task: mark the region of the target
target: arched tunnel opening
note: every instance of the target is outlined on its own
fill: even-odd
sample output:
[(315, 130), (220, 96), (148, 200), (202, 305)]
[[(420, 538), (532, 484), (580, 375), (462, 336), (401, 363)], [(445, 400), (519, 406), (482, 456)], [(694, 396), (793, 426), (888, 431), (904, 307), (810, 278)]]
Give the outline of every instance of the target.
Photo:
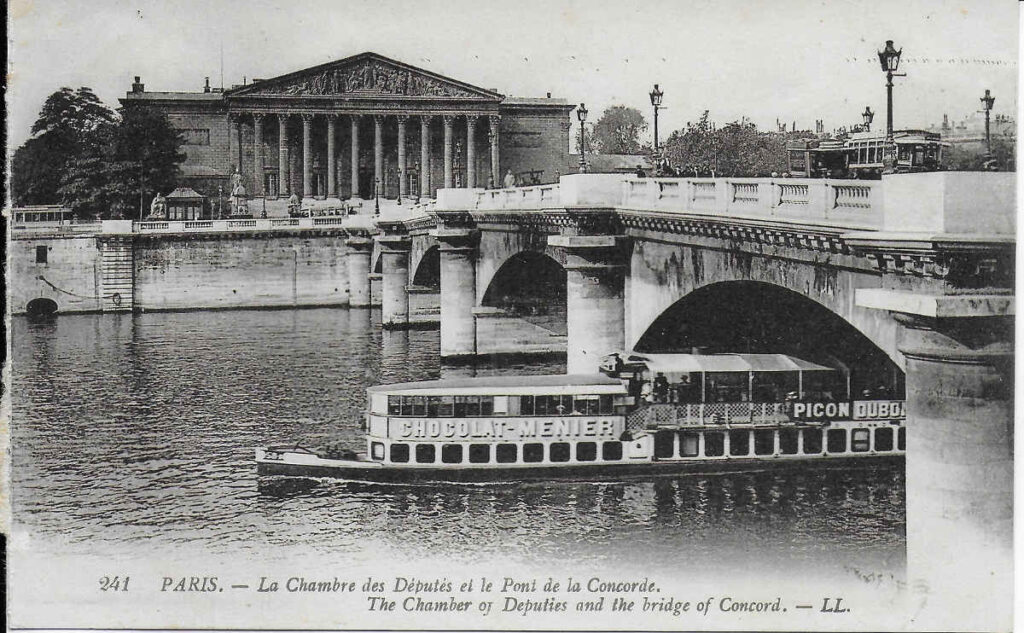
[(637, 351), (653, 353), (780, 353), (839, 369), (849, 380), (850, 394), (854, 397), (882, 397), (905, 398), (905, 373), (873, 342), (844, 319), (820, 304), (794, 291), (767, 283), (742, 281), (713, 284), (694, 291), (671, 306), (656, 319), (634, 346)]
[(556, 261), (545, 254), (527, 251), (515, 255), (505, 262), (497, 272), (488, 287), (482, 301), (482, 305), (501, 308), (509, 313), (560, 335), (567, 334), (566, 270)]
[(26, 313), (29, 317), (38, 318), (43, 318), (56, 315), (58, 308), (58, 304), (51, 299), (45, 298), (37, 298), (30, 300), (26, 307)]

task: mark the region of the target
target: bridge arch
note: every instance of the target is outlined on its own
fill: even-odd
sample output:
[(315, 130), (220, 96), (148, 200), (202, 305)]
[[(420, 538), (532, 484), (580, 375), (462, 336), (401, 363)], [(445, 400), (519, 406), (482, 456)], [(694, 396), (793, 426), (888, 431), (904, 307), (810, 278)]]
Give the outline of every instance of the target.
[(54, 300), (47, 298), (39, 297), (29, 301), (26, 307), (26, 314), (31, 317), (41, 317), (52, 316), (58, 312), (58, 305)]
[(635, 343), (634, 348), (648, 353), (689, 352), (696, 349), (706, 353), (776, 353), (787, 354), (849, 372), (852, 393), (857, 394), (883, 386), (902, 397), (905, 383), (903, 372), (885, 350), (840, 315), (803, 294), (775, 284), (743, 280), (707, 284), (683, 296), (657, 316)]
[(567, 296), (566, 271), (556, 259), (544, 253), (533, 251), (522, 251), (507, 259), (497, 270), (486, 287), (481, 302), (482, 306), (500, 308), (557, 333), (566, 334)]
[(439, 246), (435, 244), (424, 251), (413, 265), (412, 272), (410, 277), (412, 285), (428, 287), (436, 289), (440, 289), (440, 250)]

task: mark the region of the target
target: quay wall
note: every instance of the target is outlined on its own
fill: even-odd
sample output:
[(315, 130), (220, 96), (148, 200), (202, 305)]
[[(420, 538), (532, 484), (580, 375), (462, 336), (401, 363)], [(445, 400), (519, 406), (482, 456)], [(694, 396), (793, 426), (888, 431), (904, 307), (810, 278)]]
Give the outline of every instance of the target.
[[(26, 313), (29, 302), (37, 299), (48, 299), (55, 302), (60, 312), (93, 312), (101, 310), (101, 254), (94, 236), (40, 236), (27, 239), (9, 240), (8, 245), (7, 278), (9, 308), (13, 314)], [(45, 249), (45, 262), (36, 261), (42, 258), (39, 249)]]

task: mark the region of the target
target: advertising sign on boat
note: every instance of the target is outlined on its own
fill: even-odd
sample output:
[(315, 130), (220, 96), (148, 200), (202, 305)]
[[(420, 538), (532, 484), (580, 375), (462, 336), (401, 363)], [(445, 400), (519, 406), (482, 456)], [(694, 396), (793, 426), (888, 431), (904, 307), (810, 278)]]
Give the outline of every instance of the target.
[(904, 401), (898, 400), (869, 400), (871, 401), (833, 402), (808, 402), (800, 401), (792, 403), (791, 419), (801, 421), (844, 420), (881, 420), (904, 419), (906, 414)]
[(457, 418), (453, 419), (425, 418), (391, 418), (388, 435), (394, 439), (407, 440), (481, 439), (495, 441), (510, 441), (530, 439), (581, 438), (616, 439), (622, 434), (624, 421), (621, 417), (608, 416), (594, 417), (558, 417), (511, 418)]

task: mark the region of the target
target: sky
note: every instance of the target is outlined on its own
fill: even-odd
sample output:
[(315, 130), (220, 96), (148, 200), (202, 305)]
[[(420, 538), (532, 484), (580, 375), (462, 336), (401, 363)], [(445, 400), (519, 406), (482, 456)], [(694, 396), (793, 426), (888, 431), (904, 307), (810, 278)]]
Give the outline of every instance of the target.
[(573, 103), (586, 103), (593, 122), (608, 105), (635, 106), (651, 120), (650, 89), (657, 82), (664, 92), (664, 108), (659, 115), (660, 138), (696, 119), (706, 108), (719, 124), (747, 117), (763, 129), (774, 129), (777, 118), (809, 130), (821, 118), (828, 129), (859, 123), (865, 105), (877, 112), (876, 125), (885, 120), (885, 82), (875, 54), (891, 38), (904, 53), (900, 70), (908, 75), (895, 79), (895, 127), (904, 129), (975, 116), (986, 87), (996, 98), (993, 114), (1016, 114), (1018, 7), (1013, 0), (764, 1), (649, 0), (642, 2), (595, 0), (518, 0), (501, 2), (454, 0), (292, 0), (275, 2), (223, 0), (9, 0), (8, 109), (9, 150), (24, 142), (46, 96), (63, 86), (89, 86), (112, 108), (138, 74), (152, 91), (198, 91), (207, 75), (215, 86), (221, 83), (221, 54), (225, 87), (256, 77), (264, 79), (370, 50), (505, 95), (562, 97)]

